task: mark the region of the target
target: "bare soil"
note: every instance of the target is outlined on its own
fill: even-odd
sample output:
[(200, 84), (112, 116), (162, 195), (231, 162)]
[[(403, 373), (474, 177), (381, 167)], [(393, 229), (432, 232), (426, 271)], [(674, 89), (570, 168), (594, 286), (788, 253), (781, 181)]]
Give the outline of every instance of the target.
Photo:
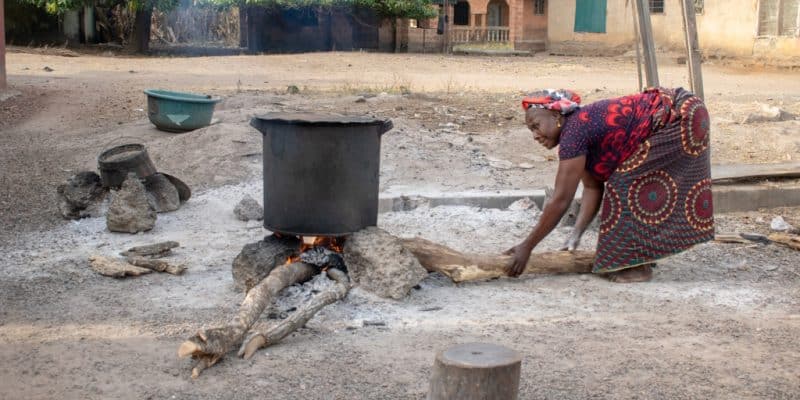
[[(595, 276), (530, 277), (457, 285), (433, 273), (405, 301), (385, 301), (356, 288), (344, 302), (332, 305), (287, 340), (246, 362), (232, 355), (194, 381), (189, 378), (189, 362), (175, 357), (179, 343), (200, 328), (222, 323), (232, 315), (242, 297), (232, 287), (230, 264), (242, 246), (267, 234), (261, 227), (236, 220), (231, 210), (245, 194), (261, 199), (261, 137), (246, 124), (254, 114), (280, 110), (351, 112), (392, 118), (396, 128), (383, 137), (381, 189), (385, 194), (540, 188), (552, 183), (556, 154), (535, 146), (523, 124), (518, 101), (524, 92), (543, 87), (571, 87), (582, 93), (586, 102), (636, 91), (635, 63), (627, 59), (551, 57), (491, 58), (352, 53), (181, 58), (15, 51), (7, 57), (9, 84), (23, 94), (0, 103), (0, 222), (3, 228), (0, 238), (0, 360), (0, 399), (42, 398), (219, 399), (266, 397), (285, 399), (423, 399), (435, 352), (455, 343), (486, 341), (507, 345), (523, 353), (521, 398), (743, 398), (800, 398), (800, 300), (800, 252), (773, 245), (704, 244), (660, 264), (652, 283), (617, 286)], [(158, 169), (184, 179), (194, 190), (193, 198), (175, 213), (161, 214), (152, 233), (129, 235), (107, 232), (103, 218), (66, 222), (56, 213), (55, 186), (77, 171), (96, 168), (96, 157), (106, 147), (129, 142), (143, 142)], [(741, 125), (740, 121), (766, 103), (800, 115), (800, 72), (754, 71), (704, 63), (707, 102), (711, 111), (714, 163), (766, 163), (798, 160), (800, 120)], [(536, 209), (421, 208), (380, 215), (379, 226), (401, 236), (417, 235), (463, 250), (491, 253), (505, 250), (522, 238), (538, 216)], [(145, 87), (223, 95), (211, 126), (184, 135), (156, 131), (146, 118)], [(161, 273), (116, 281), (90, 271), (87, 260), (91, 254), (112, 256), (130, 246), (174, 239), (182, 244), (173, 258), (190, 266), (181, 278)], [(718, 232), (768, 231), (771, 218), (778, 214), (800, 227), (800, 210), (791, 208), (718, 215)], [(294, 289), (274, 305), (275, 317), (309, 296), (319, 280)], [(685, 66), (661, 65), (662, 85), (686, 85)], [(560, 227), (538, 250), (556, 249), (568, 232)], [(581, 246), (590, 250), (597, 236), (591, 231)], [(289, 84), (300, 88), (299, 94), (287, 94)]]

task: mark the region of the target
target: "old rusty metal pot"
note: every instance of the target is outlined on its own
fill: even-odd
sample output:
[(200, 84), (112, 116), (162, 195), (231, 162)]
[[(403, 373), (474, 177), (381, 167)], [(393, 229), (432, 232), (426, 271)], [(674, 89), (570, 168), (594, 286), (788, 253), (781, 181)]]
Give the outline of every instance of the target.
[(115, 189), (119, 189), (129, 172), (134, 172), (141, 178), (145, 178), (156, 173), (156, 169), (148, 154), (144, 145), (135, 143), (117, 146), (104, 151), (98, 156), (98, 169), (99, 169), (103, 187)]

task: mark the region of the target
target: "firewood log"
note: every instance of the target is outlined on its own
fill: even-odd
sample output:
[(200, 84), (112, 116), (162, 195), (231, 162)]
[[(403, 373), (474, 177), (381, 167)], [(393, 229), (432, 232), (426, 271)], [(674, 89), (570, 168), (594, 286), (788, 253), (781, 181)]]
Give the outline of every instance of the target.
[(239, 351), (239, 356), (249, 360), (258, 349), (272, 345), (278, 342), (288, 335), (303, 326), (320, 310), (326, 306), (344, 298), (348, 293), (350, 286), (350, 282), (348, 276), (343, 271), (333, 268), (329, 268), (326, 272), (330, 278), (337, 282), (332, 288), (325, 292), (315, 296), (313, 299), (275, 326), (267, 330), (254, 332), (243, 343)]
[(94, 256), (89, 257), (90, 267), (96, 272), (102, 275), (118, 278), (122, 278), (126, 276), (136, 276), (151, 273), (152, 269), (143, 268), (132, 265), (126, 262), (101, 256), (94, 255)]
[(770, 241), (784, 245), (795, 250), (800, 250), (800, 235), (791, 234), (785, 233), (773, 233), (768, 236), (768, 238)]
[[(459, 252), (448, 247), (420, 238), (402, 239), (404, 246), (418, 258), (420, 264), (430, 272), (439, 272), (449, 277), (455, 282), (482, 280), (507, 276), (506, 270), (512, 261), (512, 257), (507, 255), (488, 255), (465, 253)], [(594, 256), (594, 252), (586, 251), (557, 251), (551, 252), (532, 253), (523, 274), (591, 273)]]
[(125, 257), (134, 256), (155, 258), (159, 258), (170, 254), (172, 248), (179, 247), (179, 243), (174, 241), (167, 241), (153, 244), (133, 247), (119, 254)]
[(240, 306), (238, 314), (228, 325), (219, 327), (202, 330), (181, 344), (178, 353), (180, 358), (191, 356), (198, 360), (192, 372), (192, 377), (196, 378), (205, 369), (212, 366), (233, 348), (240, 345), (244, 336), (266, 307), (281, 290), (293, 284), (303, 282), (311, 278), (317, 271), (316, 267), (301, 262), (297, 262), (274, 269), (269, 275), (249, 291)]
[(150, 269), (156, 271), (169, 273), (175, 275), (180, 275), (186, 270), (186, 266), (181, 264), (172, 264), (167, 261), (159, 259), (154, 259), (137, 256), (128, 256), (126, 259), (128, 263), (136, 266)]

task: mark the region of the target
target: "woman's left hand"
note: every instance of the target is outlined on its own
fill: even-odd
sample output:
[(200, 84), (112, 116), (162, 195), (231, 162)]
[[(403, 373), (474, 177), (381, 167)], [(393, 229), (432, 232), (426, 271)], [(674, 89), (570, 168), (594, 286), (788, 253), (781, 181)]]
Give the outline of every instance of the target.
[(511, 262), (507, 268), (507, 274), (512, 277), (517, 277), (523, 273), (526, 268), (528, 260), (529, 260), (533, 247), (523, 242), (507, 250), (503, 254), (512, 256)]

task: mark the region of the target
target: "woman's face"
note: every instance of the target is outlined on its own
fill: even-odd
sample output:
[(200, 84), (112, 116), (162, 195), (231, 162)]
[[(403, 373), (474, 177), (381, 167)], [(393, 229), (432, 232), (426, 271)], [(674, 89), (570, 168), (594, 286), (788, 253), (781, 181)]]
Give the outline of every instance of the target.
[(552, 111), (539, 108), (529, 108), (526, 112), (526, 124), (533, 134), (535, 140), (548, 149), (553, 149), (558, 145), (560, 136), (559, 115)]

